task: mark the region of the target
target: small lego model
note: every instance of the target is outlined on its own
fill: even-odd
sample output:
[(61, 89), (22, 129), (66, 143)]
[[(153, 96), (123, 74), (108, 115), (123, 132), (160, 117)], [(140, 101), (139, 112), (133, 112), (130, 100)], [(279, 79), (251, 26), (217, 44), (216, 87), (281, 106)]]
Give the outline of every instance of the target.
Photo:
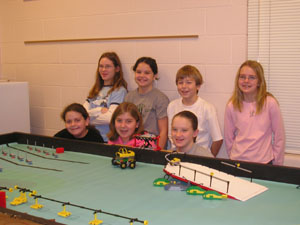
[(191, 187), (187, 188), (186, 193), (189, 195), (201, 195), (205, 194), (206, 190), (201, 188), (198, 186), (189, 186)]
[(218, 199), (218, 200), (222, 199), (227, 198), (227, 195), (219, 193), (219, 192), (214, 191), (210, 190), (211, 191), (206, 191), (203, 195), (203, 199)]
[(27, 164), (32, 165), (32, 160), (30, 160), (26, 158), (26, 163), (29, 163)]
[(43, 149), (43, 153), (46, 155), (50, 155), (50, 153), (48, 151), (44, 150)]
[(67, 217), (71, 216), (72, 213), (68, 211), (66, 211), (66, 204), (61, 205), (63, 206), (63, 211), (56, 213), (60, 216), (63, 217)]
[(170, 161), (170, 165), (174, 166), (178, 166), (180, 164), (181, 160), (178, 158), (174, 158)]
[(38, 198), (34, 196), (38, 195), (37, 194), (37, 193), (35, 190), (33, 191), (29, 194), (29, 197), (34, 197), (35, 199), (35, 204), (31, 205), (30, 207), (37, 210), (38, 209), (40, 209), (44, 207), (44, 206), (38, 203)]
[(63, 147), (59, 147), (57, 148), (56, 149), (56, 154), (59, 154), (64, 153), (64, 148)]
[(170, 183), (171, 182), (167, 179), (163, 178), (156, 178), (158, 179), (154, 180), (153, 185), (158, 187), (163, 186), (164, 186)]
[(165, 190), (170, 191), (185, 191), (191, 186), (189, 182), (187, 183), (181, 181), (176, 179), (172, 179), (170, 180), (166, 178), (158, 178), (154, 180), (153, 185), (157, 187), (164, 187)]
[(118, 152), (116, 152), (116, 156), (112, 159), (112, 164), (115, 165), (120, 165), (121, 168), (124, 169), (128, 166), (129, 167), (132, 169), (134, 169), (136, 165), (135, 154), (135, 152), (130, 150), (128, 150), (125, 148), (120, 148)]
[(2, 154), (5, 156), (7, 156), (7, 151), (6, 153), (3, 149), (2, 152)]
[(6, 193), (4, 191), (0, 191), (0, 207), (5, 208), (6, 208)]
[(24, 161), (24, 157), (19, 156), (17, 157), (19, 161)]
[(143, 134), (139, 134), (134, 136), (135, 140), (135, 147), (146, 149), (154, 150), (156, 151), (161, 149), (159, 146), (159, 142), (160, 136), (152, 135), (154, 134), (145, 133)]
[(98, 219), (97, 216), (97, 212), (94, 212), (94, 220), (90, 221), (89, 224), (94, 225), (98, 225), (103, 223), (103, 221)]
[(185, 183), (178, 180), (170, 180), (170, 183), (165, 185), (164, 188), (165, 190), (170, 191), (186, 191), (189, 186), (190, 188), (190, 184), (189, 183)]
[(23, 204), (27, 202), (28, 201), (27, 199), (26, 192), (21, 191), (20, 194), (20, 196), (15, 198), (14, 199), (12, 202), (9, 203), (14, 206), (15, 206)]

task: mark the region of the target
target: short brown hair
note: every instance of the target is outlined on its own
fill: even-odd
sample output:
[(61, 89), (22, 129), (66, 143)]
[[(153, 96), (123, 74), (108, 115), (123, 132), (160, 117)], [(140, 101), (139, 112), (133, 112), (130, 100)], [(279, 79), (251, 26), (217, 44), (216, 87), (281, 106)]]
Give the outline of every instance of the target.
[(186, 65), (182, 67), (177, 71), (176, 78), (176, 84), (178, 84), (178, 81), (187, 77), (190, 77), (194, 79), (196, 83), (197, 86), (203, 84), (203, 79), (201, 74), (199, 70), (195, 67), (191, 65)]
[(73, 103), (65, 107), (61, 114), (61, 118), (66, 122), (66, 116), (67, 112), (73, 111), (81, 114), (85, 120), (90, 117), (89, 116), (89, 115), (85, 108), (81, 104), (77, 103)]

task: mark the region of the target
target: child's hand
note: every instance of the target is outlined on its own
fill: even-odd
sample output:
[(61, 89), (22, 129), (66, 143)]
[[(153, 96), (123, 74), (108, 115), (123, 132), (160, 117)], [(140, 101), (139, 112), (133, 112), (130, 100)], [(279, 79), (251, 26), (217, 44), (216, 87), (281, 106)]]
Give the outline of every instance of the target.
[(102, 108), (101, 109), (101, 113), (103, 114), (107, 112), (108, 110), (109, 109), (104, 107)]
[(88, 110), (87, 109), (88, 115), (89, 113), (90, 118), (94, 117), (98, 117), (97, 116), (99, 113), (99, 109), (95, 108), (93, 108)]

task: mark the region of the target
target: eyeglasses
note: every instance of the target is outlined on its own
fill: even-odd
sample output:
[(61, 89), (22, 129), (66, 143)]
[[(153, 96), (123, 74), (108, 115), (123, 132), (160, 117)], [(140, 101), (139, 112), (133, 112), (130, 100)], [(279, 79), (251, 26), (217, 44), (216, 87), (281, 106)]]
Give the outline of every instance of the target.
[(110, 69), (114, 66), (110, 65), (99, 65), (99, 69), (103, 70), (104, 69)]
[(245, 81), (247, 78), (249, 81), (253, 81), (257, 79), (257, 77), (253, 75), (245, 76), (247, 75), (241, 75), (240, 74), (239, 79)]

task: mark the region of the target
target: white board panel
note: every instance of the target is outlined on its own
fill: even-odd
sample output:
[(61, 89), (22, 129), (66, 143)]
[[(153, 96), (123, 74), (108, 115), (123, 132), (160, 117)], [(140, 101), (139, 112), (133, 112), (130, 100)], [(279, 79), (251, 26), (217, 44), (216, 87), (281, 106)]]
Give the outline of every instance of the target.
[(29, 99), (28, 82), (0, 82), (0, 134), (8, 133), (13, 132), (21, 132), (30, 133), (30, 124), (29, 103)]

